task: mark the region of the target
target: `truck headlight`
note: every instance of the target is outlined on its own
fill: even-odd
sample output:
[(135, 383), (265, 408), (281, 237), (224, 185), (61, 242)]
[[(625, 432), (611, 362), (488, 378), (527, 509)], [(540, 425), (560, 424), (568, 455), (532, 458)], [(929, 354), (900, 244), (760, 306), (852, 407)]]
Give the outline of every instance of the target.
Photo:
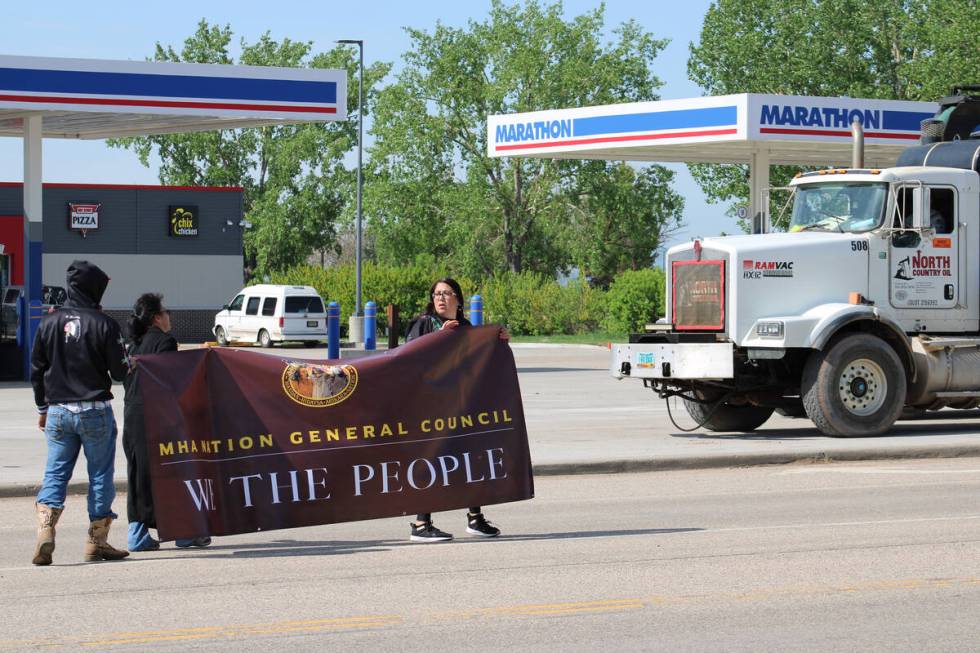
[(772, 321), (768, 322), (758, 322), (756, 329), (757, 336), (764, 338), (783, 338), (784, 332), (784, 323), (780, 321)]

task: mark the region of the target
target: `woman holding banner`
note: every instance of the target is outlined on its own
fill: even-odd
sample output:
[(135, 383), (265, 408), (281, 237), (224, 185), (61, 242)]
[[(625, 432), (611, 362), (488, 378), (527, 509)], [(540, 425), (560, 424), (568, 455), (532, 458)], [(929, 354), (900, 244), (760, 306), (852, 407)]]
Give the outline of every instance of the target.
[[(446, 277), (438, 280), (430, 287), (428, 303), (424, 312), (411, 321), (405, 340), (409, 341), (445, 329), (465, 328), (473, 325), (464, 317), (462, 306), (462, 291), (460, 285), (454, 279)], [(437, 542), (453, 540), (453, 535), (440, 530), (433, 525), (430, 513), (418, 513), (416, 521), (412, 523), (410, 540), (416, 542)], [(480, 507), (470, 507), (467, 517), (467, 533), (481, 537), (497, 537), (501, 531), (485, 518)], [(501, 328), (500, 335), (501, 340), (509, 340), (507, 329)]]
[[(137, 375), (133, 369), (124, 380), (125, 393), (123, 445), (128, 465), (127, 509), (129, 525), (128, 536), (128, 549), (133, 552), (158, 550), (161, 544), (149, 534), (149, 528), (156, 528), (144, 419), (144, 408)], [(162, 306), (161, 294), (147, 293), (140, 296), (136, 302), (129, 320), (129, 330), (131, 341), (128, 348), (128, 355), (154, 354), (177, 351), (177, 340), (170, 334), (171, 324), (169, 312)], [(181, 548), (193, 546), (200, 547), (208, 546), (212, 540), (208, 537), (185, 540), (177, 540), (176, 545)]]

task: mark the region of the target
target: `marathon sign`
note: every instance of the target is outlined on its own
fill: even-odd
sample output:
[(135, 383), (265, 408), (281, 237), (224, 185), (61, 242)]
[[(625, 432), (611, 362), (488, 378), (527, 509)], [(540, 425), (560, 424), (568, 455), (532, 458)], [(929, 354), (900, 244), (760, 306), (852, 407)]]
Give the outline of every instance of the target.
[(523, 411), (513, 355), (495, 327), (474, 327), (433, 333), (391, 351), (355, 361), (298, 360), (230, 349), (209, 348), (135, 357), (145, 409), (145, 424), (157, 525), (162, 539), (235, 534), (405, 515), (532, 499), (533, 480)]
[(775, 136), (852, 138), (851, 127), (854, 121), (860, 123), (867, 138), (894, 141), (912, 141), (918, 139), (921, 121), (932, 116), (934, 112), (929, 109), (931, 103), (840, 98), (817, 98), (758, 96), (754, 113), (759, 134)]
[(70, 230), (76, 231), (85, 232), (99, 229), (99, 211), (102, 204), (90, 203), (68, 203), (68, 226)]
[(849, 128), (855, 119), (866, 129), (877, 129), (881, 127), (881, 112), (876, 110), (847, 108), (825, 107), (811, 107), (795, 105), (766, 105), (762, 106), (760, 121), (760, 125), (785, 125), (811, 127), (826, 127)]
[(567, 138), (572, 136), (572, 119), (543, 121), (525, 122), (514, 124), (501, 124), (496, 126), (496, 143), (522, 142), (534, 140)]

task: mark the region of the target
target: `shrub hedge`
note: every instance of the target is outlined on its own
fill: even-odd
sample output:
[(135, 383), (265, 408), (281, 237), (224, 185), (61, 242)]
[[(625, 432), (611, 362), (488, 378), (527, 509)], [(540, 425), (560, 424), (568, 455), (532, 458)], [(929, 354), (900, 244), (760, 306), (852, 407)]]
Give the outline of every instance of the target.
[[(614, 333), (629, 334), (664, 314), (664, 273), (657, 269), (622, 272), (606, 291), (590, 287), (586, 282), (576, 280), (564, 285), (544, 276), (528, 272), (499, 274), (479, 282), (457, 277), (465, 296), (464, 311), (468, 313), (470, 296), (478, 293), (483, 297), (485, 322), (504, 323), (514, 335), (549, 335), (587, 333), (602, 328)], [(401, 333), (411, 318), (423, 310), (428, 300), (427, 294), (433, 280), (446, 276), (446, 271), (423, 265), (389, 266), (370, 263), (362, 266), (362, 297), (364, 302), (375, 301), (379, 308), (379, 326), (384, 323), (384, 309), (389, 304), (399, 305)], [(340, 301), (341, 324), (344, 328), (354, 307), (355, 273), (353, 264), (325, 269), (304, 265), (272, 276), (271, 282), (276, 284), (309, 285), (316, 288), (325, 301)]]

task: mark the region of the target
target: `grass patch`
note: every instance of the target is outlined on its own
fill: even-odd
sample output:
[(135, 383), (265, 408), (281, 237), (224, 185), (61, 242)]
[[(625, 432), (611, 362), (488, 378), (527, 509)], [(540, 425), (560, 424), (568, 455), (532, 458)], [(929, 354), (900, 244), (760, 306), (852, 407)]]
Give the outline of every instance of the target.
[(616, 334), (605, 332), (594, 332), (568, 335), (549, 335), (533, 336), (523, 335), (519, 336), (511, 335), (512, 342), (519, 343), (542, 343), (565, 344), (583, 344), (605, 346), (611, 342), (627, 342), (627, 336), (622, 334)]

